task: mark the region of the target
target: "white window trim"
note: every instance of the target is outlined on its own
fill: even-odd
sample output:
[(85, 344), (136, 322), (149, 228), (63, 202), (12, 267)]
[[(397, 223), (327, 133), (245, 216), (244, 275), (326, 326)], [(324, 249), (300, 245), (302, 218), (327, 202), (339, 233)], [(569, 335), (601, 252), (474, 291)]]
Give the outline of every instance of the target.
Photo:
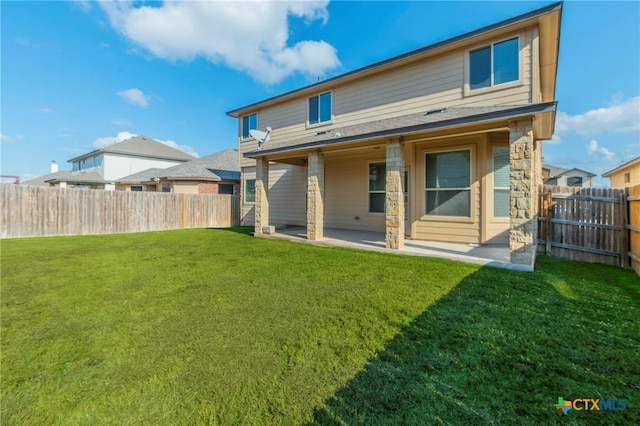
[(366, 177), (367, 175), (366, 184), (367, 195), (366, 200), (366, 208), (367, 214), (373, 216), (377, 216), (386, 215), (386, 211), (380, 212), (370, 212), (370, 194), (377, 193), (386, 194), (386, 175), (385, 178), (385, 191), (371, 191), (369, 188), (369, 171), (372, 164), (385, 164), (385, 174), (386, 172), (386, 159), (382, 159), (380, 160), (372, 160), (367, 162)]
[[(420, 221), (458, 222), (459, 223), (477, 223), (476, 212), (476, 184), (476, 163), (477, 159), (476, 152), (476, 147), (473, 143), (466, 145), (454, 145), (445, 148), (427, 149), (420, 150), (422, 166), (420, 172), (422, 176), (420, 195)], [(425, 214), (426, 196), (426, 155), (440, 153), (455, 152), (458, 151), (470, 151), (470, 217), (429, 215)]]
[(240, 139), (242, 142), (255, 140), (252, 136), (244, 137), (243, 132), (243, 121), (245, 117), (249, 117), (252, 115), (256, 115), (256, 129), (259, 129), (259, 115), (257, 112), (249, 114), (240, 117), (239, 124), (240, 129), (239, 130), (240, 135)]
[[(465, 51), (464, 56), (464, 73), (463, 96), (465, 97), (474, 96), (521, 86), (524, 85), (523, 73), (522, 35), (518, 34), (512, 34), (507, 37), (487, 43), (483, 43), (475, 45)], [(502, 83), (497, 85), (493, 85), (493, 45), (509, 40), (514, 38), (518, 39), (518, 79), (510, 82)], [(475, 89), (470, 89), (470, 52), (480, 49), (491, 45), (491, 73), (492, 85), (488, 87)]]
[[(306, 129), (311, 129), (330, 125), (334, 123), (334, 94), (333, 90), (328, 90), (330, 91), (325, 91), (312, 96), (306, 97), (306, 108), (307, 112), (306, 119)], [(309, 100), (314, 97), (318, 97), (328, 93), (331, 95), (331, 117), (329, 120), (317, 123), (311, 124), (309, 120), (310, 116), (309, 105)]]
[(495, 216), (494, 202), (495, 194), (495, 189), (505, 189), (510, 191), (510, 187), (496, 187), (494, 179), (495, 165), (495, 148), (505, 148), (510, 149), (509, 145), (493, 145), (491, 148), (491, 159), (492, 163), (491, 176), (491, 191), (490, 200), (488, 204), (491, 206), (491, 221), (497, 223), (506, 222), (510, 222), (510, 216), (499, 217)]

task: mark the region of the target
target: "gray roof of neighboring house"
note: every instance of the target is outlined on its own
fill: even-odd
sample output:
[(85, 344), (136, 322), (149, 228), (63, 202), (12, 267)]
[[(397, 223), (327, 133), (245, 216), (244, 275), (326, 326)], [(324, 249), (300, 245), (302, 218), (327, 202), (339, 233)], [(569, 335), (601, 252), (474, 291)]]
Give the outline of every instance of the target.
[(44, 175), (25, 181), (21, 182), (21, 184), (35, 186), (50, 186), (48, 181), (53, 180), (58, 180), (66, 178), (71, 176), (72, 171), (68, 171), (60, 171)]
[(86, 172), (78, 173), (74, 174), (70, 172), (67, 172), (68, 174), (61, 176), (48, 179), (44, 182), (61, 182), (84, 183), (108, 183), (108, 181), (105, 181), (99, 173), (95, 172)]
[(549, 171), (549, 179), (557, 177), (573, 170), (576, 170), (591, 176), (596, 176), (596, 175), (587, 171), (577, 168), (572, 168), (570, 169), (558, 167), (547, 164), (543, 164), (542, 168), (550, 170)]
[[(299, 139), (280, 143), (266, 144), (266, 149), (252, 151), (244, 154), (245, 157), (253, 158), (268, 154), (307, 148), (313, 148), (363, 140), (397, 136), (430, 130), (474, 123), (488, 122), (502, 119), (529, 116), (537, 113), (552, 112), (556, 110), (556, 101), (536, 104), (512, 106), (452, 107), (433, 110), (343, 127), (320, 128), (316, 134)], [(277, 140), (277, 131), (273, 131), (272, 136), (272, 141)]]
[(166, 170), (161, 168), (151, 168), (122, 178), (117, 180), (118, 183), (129, 183), (127, 182), (136, 183), (150, 181), (154, 178), (159, 176), (162, 172)]
[(235, 149), (228, 149), (207, 156), (196, 159), (165, 169), (148, 170), (129, 176), (119, 179), (118, 182), (139, 182), (146, 181), (157, 178), (172, 180), (190, 180), (188, 179), (223, 181), (240, 181), (240, 169), (238, 163), (238, 151)]
[(140, 135), (118, 143), (101, 148), (68, 160), (70, 163), (84, 158), (93, 156), (99, 153), (107, 153), (126, 154), (138, 156), (183, 161), (188, 161), (197, 158), (180, 150), (148, 137)]

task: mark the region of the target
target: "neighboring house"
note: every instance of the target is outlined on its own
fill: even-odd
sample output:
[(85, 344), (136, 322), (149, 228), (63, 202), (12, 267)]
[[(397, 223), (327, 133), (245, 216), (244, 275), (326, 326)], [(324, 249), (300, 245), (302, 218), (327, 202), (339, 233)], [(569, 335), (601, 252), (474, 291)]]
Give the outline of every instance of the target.
[[(69, 160), (72, 165), (72, 172), (60, 172), (43, 181), (51, 186), (102, 189), (115, 189), (114, 182), (122, 177), (151, 168), (166, 168), (195, 159), (195, 157), (177, 149), (145, 136), (138, 136), (88, 153)], [(39, 181), (43, 180), (42, 176), (33, 181)], [(30, 184), (30, 180), (24, 184)]]
[(597, 175), (577, 168), (567, 169), (549, 165), (543, 163), (542, 170), (542, 177), (545, 185), (569, 186), (578, 187), (583, 187), (587, 188), (592, 187), (592, 179)]
[(239, 194), (240, 170), (238, 163), (238, 151), (234, 149), (228, 149), (220, 152), (186, 162), (182, 164), (165, 169), (154, 168), (129, 176), (122, 178), (116, 182), (116, 189), (134, 191), (157, 191), (196, 194), (200, 193), (215, 194)]
[(625, 188), (640, 185), (640, 156), (635, 158), (603, 174), (602, 177), (609, 178), (611, 188)]
[[(387, 248), (402, 248), (405, 238), (480, 244), (491, 243), (510, 244), (511, 262), (533, 267), (537, 242), (538, 192), (541, 179), (541, 141), (552, 138), (556, 109), (555, 95), (562, 3), (558, 3), (426, 47), (230, 111), (228, 115), (238, 119), (240, 162), (242, 170), (242, 223), (253, 223), (257, 237), (272, 231), (271, 225), (306, 225), (308, 240), (322, 240), (324, 227), (385, 232)], [(248, 131), (272, 127), (271, 139), (260, 148)]]

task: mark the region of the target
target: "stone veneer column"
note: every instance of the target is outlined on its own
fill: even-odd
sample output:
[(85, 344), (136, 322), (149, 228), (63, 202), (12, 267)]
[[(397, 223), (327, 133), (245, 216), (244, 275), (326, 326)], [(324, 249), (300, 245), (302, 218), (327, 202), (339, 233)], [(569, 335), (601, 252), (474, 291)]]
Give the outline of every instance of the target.
[(307, 177), (307, 238), (310, 240), (319, 240), (323, 238), (324, 218), (324, 156), (319, 152), (313, 152), (308, 154)]
[(386, 227), (386, 248), (399, 249), (404, 247), (405, 222), (404, 201), (404, 194), (402, 186), (404, 169), (403, 148), (398, 138), (389, 141), (386, 146), (386, 176), (385, 205)]
[(254, 229), (254, 235), (258, 236), (264, 234), (264, 227), (269, 227), (269, 212), (268, 189), (269, 163), (267, 159), (263, 157), (259, 157), (256, 161), (255, 201), (254, 212), (255, 212)]
[(538, 174), (537, 168), (541, 166), (536, 162), (536, 157), (531, 118), (510, 123), (510, 262), (527, 265), (533, 267), (535, 261), (537, 246), (537, 198), (538, 186), (537, 182)]

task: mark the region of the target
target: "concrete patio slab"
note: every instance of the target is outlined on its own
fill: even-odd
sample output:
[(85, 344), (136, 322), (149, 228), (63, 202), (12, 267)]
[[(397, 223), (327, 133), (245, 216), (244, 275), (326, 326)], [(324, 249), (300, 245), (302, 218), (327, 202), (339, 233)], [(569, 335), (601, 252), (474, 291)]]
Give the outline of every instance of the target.
[(287, 240), (325, 246), (333, 246), (383, 252), (393, 254), (441, 258), (513, 270), (532, 271), (531, 266), (510, 263), (509, 247), (505, 245), (485, 245), (463, 244), (405, 239), (405, 247), (401, 249), (386, 249), (384, 232), (375, 232), (324, 228), (324, 236), (322, 240), (312, 241), (307, 239), (307, 231), (305, 227), (290, 228), (279, 229), (273, 234), (260, 236), (266, 238), (285, 239)]

